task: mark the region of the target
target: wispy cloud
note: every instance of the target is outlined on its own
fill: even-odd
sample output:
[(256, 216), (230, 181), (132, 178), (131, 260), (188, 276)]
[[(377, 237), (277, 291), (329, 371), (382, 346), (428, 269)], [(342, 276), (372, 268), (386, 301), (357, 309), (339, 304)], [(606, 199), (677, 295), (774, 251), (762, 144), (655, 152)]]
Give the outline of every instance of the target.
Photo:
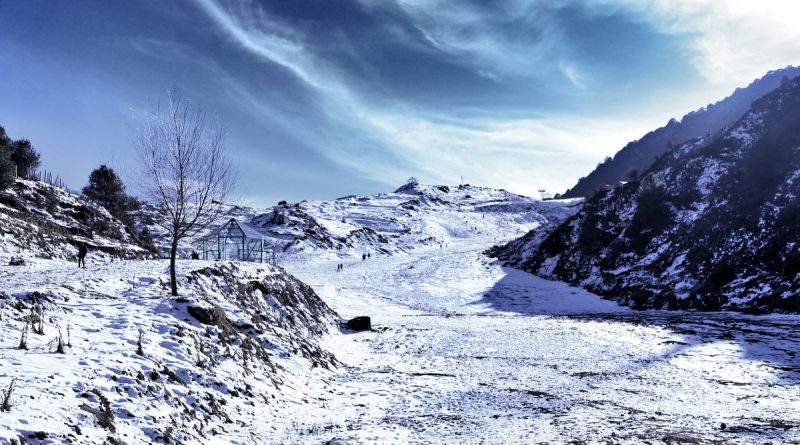
[[(306, 43), (309, 37), (264, 12), (256, 3), (223, 4), (213, 0), (195, 0), (228, 38), (257, 58), (292, 73), (317, 97), (316, 106), (326, 122), (309, 122), (297, 116), (276, 119), (281, 125), (297, 128), (297, 134), (322, 155), (372, 180), (396, 184), (412, 174), (430, 182), (454, 182), (461, 174), (477, 183), (502, 187), (529, 194), (541, 187), (559, 190), (569, 186), (579, 174), (590, 171), (594, 164), (626, 143), (663, 123), (661, 118), (617, 115), (597, 118), (575, 115), (551, 115), (540, 118), (485, 118), (456, 112), (450, 115), (407, 104), (401, 97), (368, 98), (356, 79), (350, 78)], [(573, 2), (547, 3), (519, 0), (496, 3), (494, 11), (481, 10), (473, 3), (436, 0), (398, 0), (396, 4), (379, 4), (363, 1), (365, 8), (399, 8), (422, 37), (422, 44), (402, 27), (393, 27), (392, 36), (407, 46), (427, 45), (426, 51), (440, 52), (453, 61), (471, 67), (478, 75), (497, 81), (534, 72), (557, 72), (576, 89), (585, 89), (590, 78), (565, 45), (553, 15), (557, 9)], [(603, 0), (591, 4), (590, 13), (604, 15), (626, 8), (642, 20), (650, 20), (664, 33), (692, 34), (696, 65), (708, 79), (729, 89), (731, 81), (739, 85), (761, 74), (764, 64), (788, 63), (799, 50), (789, 38), (796, 34), (788, 19), (760, 13), (756, 8), (714, 0), (685, 2), (673, 7), (666, 1), (631, 0), (611, 6)], [(281, 111), (240, 85), (234, 92), (256, 112), (276, 116)], [(534, 37), (512, 38), (502, 28), (520, 22), (539, 31)]]

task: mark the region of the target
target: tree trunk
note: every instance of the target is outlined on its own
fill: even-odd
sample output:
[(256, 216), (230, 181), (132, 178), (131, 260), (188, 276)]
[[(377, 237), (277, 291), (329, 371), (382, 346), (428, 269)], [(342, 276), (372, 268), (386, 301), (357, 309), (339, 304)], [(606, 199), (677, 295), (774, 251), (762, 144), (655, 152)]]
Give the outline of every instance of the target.
[(170, 274), (171, 294), (174, 296), (178, 296), (177, 284), (176, 269), (176, 260), (178, 244), (178, 239), (173, 239), (170, 252)]

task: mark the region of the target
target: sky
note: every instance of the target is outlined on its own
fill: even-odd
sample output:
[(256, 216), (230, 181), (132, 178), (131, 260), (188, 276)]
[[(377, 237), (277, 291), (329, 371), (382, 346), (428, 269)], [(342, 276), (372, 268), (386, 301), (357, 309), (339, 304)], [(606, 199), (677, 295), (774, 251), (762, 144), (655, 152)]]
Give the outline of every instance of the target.
[(676, 117), (723, 98), (773, 69), (800, 64), (800, 1), (665, 0), (277, 0), (83, 1), (65, 2), (0, 0), (0, 123), (12, 138), (29, 138), (42, 155), (42, 168), (62, 177), (74, 190), (84, 186), (90, 170), (104, 163), (121, 172), (133, 194), (137, 177), (136, 140), (146, 114), (173, 87), (224, 123), (238, 175), (237, 198), (247, 204), (268, 206), (280, 200), (324, 199), (392, 191), (412, 176), (427, 184), (469, 184), (500, 188), (532, 196), (540, 189), (561, 193), (622, 147)]

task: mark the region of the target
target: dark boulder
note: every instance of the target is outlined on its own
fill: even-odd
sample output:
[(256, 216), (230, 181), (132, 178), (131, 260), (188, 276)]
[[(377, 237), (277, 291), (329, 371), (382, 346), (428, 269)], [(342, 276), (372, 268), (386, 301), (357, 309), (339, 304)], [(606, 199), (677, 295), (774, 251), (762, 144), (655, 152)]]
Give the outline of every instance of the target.
[(371, 330), (371, 320), (369, 316), (359, 316), (347, 321), (345, 326), (349, 329), (356, 331), (362, 331)]
[(20, 257), (12, 257), (8, 264), (11, 266), (23, 266), (26, 264), (24, 259)]
[(214, 320), (213, 316), (212, 309), (202, 307), (194, 306), (188, 306), (187, 310), (189, 314), (203, 324), (210, 325), (214, 325)]
[(187, 311), (189, 314), (203, 324), (217, 326), (221, 331), (221, 336), (227, 337), (236, 333), (236, 328), (228, 318), (224, 310), (220, 307), (216, 305), (210, 308), (206, 308), (197, 306), (188, 306)]

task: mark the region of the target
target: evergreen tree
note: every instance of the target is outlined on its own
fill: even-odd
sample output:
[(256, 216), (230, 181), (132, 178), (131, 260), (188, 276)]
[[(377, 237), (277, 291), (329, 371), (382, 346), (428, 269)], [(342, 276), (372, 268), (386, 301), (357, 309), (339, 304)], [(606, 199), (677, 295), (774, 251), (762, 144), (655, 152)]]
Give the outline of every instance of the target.
[(21, 139), (13, 142), (10, 146), (11, 155), (10, 156), (12, 162), (16, 164), (18, 175), (22, 177), (27, 177), (28, 173), (31, 169), (34, 169), (40, 165), (40, 156), (28, 139)]
[(14, 164), (11, 160), (11, 153), (10, 149), (11, 141), (6, 134), (4, 128), (0, 125), (0, 191), (4, 190), (14, 184)]
[(0, 126), (0, 147), (6, 147), (10, 145), (11, 144), (11, 140), (7, 135), (5, 131), (4, 127)]
[(147, 227), (143, 227), (139, 235), (139, 241), (141, 245), (148, 249), (152, 251), (156, 251), (155, 242), (153, 237), (151, 233)]
[(4, 190), (14, 184), (14, 164), (11, 160), (10, 155), (10, 151), (4, 146), (0, 145), (0, 191)]
[(89, 184), (81, 190), (86, 197), (98, 203), (107, 209), (111, 215), (123, 222), (129, 228), (132, 224), (132, 218), (129, 213), (131, 205), (135, 201), (126, 194), (124, 184), (115, 171), (105, 165), (102, 165), (90, 173), (89, 180)]

